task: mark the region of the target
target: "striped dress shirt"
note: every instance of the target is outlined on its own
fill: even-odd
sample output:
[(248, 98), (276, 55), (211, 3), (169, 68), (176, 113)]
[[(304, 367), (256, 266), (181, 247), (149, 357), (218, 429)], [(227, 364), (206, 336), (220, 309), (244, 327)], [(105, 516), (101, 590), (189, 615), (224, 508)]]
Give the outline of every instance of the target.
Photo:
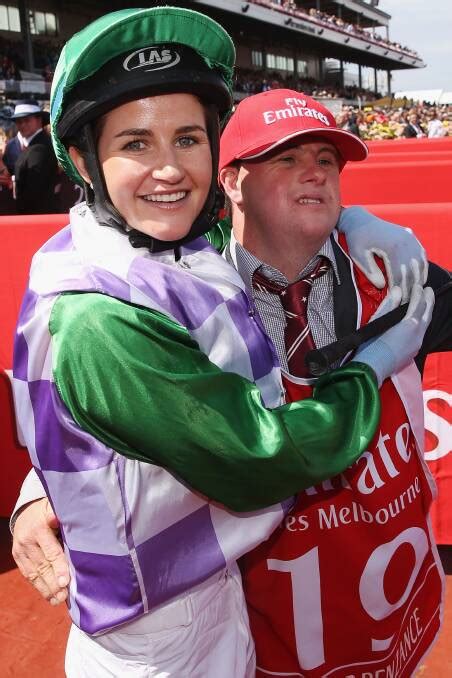
[[(266, 331), (274, 344), (282, 369), (288, 371), (284, 339), (285, 319), (284, 310), (278, 295), (253, 288), (252, 282), (253, 274), (257, 269), (270, 280), (285, 286), (289, 284), (287, 278), (278, 270), (262, 262), (238, 242), (232, 231), (230, 242), (225, 251), (225, 257), (237, 270), (254, 300), (255, 305)], [(319, 251), (299, 273), (298, 280), (311, 272), (320, 256), (326, 257), (332, 265), (326, 274), (314, 280), (308, 303), (308, 320), (315, 346), (319, 348), (336, 340), (334, 320), (333, 275), (340, 285), (340, 281), (332, 245), (329, 238)]]

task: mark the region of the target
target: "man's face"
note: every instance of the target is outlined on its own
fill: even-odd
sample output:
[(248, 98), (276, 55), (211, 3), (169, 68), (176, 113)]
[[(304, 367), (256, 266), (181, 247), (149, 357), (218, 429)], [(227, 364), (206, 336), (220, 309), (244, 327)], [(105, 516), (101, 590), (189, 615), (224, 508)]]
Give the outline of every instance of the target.
[(21, 135), (26, 138), (31, 136), (40, 129), (42, 128), (42, 120), (40, 116), (32, 115), (19, 118), (15, 121), (17, 128)]
[(286, 248), (288, 243), (293, 243), (293, 247), (305, 247), (310, 251), (317, 251), (326, 240), (338, 221), (340, 210), (340, 194), (339, 177), (341, 161), (337, 151), (333, 145), (320, 137), (299, 138), (299, 139), (280, 147), (260, 160), (246, 162), (240, 165), (237, 178), (237, 190), (232, 199), (244, 215), (243, 236), (236, 234), (251, 251), (256, 251), (256, 244), (266, 238), (270, 241), (279, 239)]

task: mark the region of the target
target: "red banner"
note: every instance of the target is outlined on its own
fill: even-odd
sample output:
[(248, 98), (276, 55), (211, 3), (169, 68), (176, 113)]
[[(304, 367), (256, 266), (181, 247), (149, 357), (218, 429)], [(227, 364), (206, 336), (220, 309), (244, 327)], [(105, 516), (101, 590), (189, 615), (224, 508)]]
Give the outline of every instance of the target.
[[(452, 544), (452, 448), (452, 353), (442, 353), (429, 356), (425, 368), (423, 381), (425, 410), (426, 448), (426, 458), (436, 480), (438, 489), (438, 497), (433, 504), (431, 515), (435, 537), (438, 544)], [(452, 202), (448, 203), (418, 203), (391, 205), (367, 205), (368, 209), (380, 217), (411, 228), (427, 250), (428, 259), (452, 271)]]
[(55, 232), (68, 223), (68, 214), (44, 216), (16, 216), (0, 217), (0, 307), (1, 311), (0, 334), (0, 450), (2, 471), (0, 475), (0, 516), (9, 516), (16, 502), (21, 484), (30, 467), (30, 463), (27, 451), (20, 443), (15, 421), (12, 391), (10, 380), (11, 375), (14, 331), (22, 299), (26, 285), (32, 256)]
[(452, 356), (449, 352), (430, 356), (427, 362), (423, 380), (424, 394), (424, 410), (426, 435), (425, 440), (425, 455), (429, 466), (436, 480), (438, 491), (438, 498), (433, 504), (431, 514), (432, 522), (437, 543), (442, 544), (452, 544), (452, 392)]

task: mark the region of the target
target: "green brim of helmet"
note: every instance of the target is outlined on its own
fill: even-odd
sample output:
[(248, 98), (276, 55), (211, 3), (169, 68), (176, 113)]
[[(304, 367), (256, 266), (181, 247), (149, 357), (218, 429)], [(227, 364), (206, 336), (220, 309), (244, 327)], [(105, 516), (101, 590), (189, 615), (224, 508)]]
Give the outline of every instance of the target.
[(89, 78), (110, 60), (124, 53), (157, 44), (176, 43), (190, 47), (196, 51), (210, 68), (219, 72), (232, 96), (233, 82), (233, 71), (235, 60), (235, 48), (229, 35), (217, 22), (198, 12), (181, 8), (169, 7), (155, 7), (143, 9), (126, 9), (110, 13), (96, 20), (71, 38), (63, 48), (56, 68), (51, 91), (51, 130), (53, 143), (58, 160), (66, 173), (77, 183), (83, 183), (56, 129), (70, 92), (85, 79)]

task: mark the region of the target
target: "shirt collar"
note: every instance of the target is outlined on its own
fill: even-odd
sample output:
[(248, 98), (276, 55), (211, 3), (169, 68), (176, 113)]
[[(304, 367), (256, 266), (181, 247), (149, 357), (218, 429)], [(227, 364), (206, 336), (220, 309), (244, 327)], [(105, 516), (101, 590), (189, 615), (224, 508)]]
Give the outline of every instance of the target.
[(22, 135), (22, 142), (24, 146), (24, 147), (28, 147), (33, 138), (37, 136), (42, 130), (44, 128), (39, 128), (35, 133), (28, 137), (23, 137)]
[[(277, 281), (287, 285), (288, 281), (280, 271), (261, 261), (238, 242), (232, 229), (227, 257), (235, 267), (248, 289), (252, 290), (252, 279), (253, 275), (257, 269), (261, 269), (262, 273), (271, 280)], [(312, 269), (316, 260), (320, 256), (326, 257), (330, 263), (338, 284), (341, 284), (334, 251), (329, 237), (317, 254), (313, 257), (299, 274), (298, 278), (302, 277)]]

